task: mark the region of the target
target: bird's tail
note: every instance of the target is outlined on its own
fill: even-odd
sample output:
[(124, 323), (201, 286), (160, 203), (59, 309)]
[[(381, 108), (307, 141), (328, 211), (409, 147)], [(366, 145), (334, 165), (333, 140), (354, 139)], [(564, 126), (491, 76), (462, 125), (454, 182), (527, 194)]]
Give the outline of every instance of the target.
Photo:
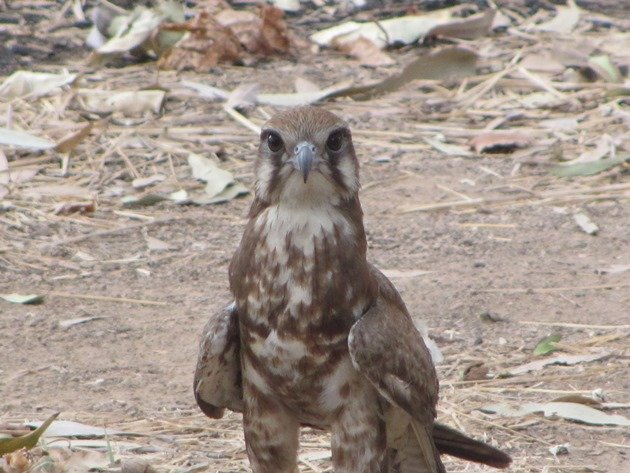
[(441, 454), (446, 454), (466, 460), (484, 464), (497, 468), (507, 468), (512, 460), (510, 456), (502, 451), (482, 442), (473, 439), (454, 429), (439, 423), (434, 423), (433, 438), (436, 446)]
[(381, 471), (385, 473), (446, 473), (440, 458), (439, 453), (431, 436), (431, 429), (413, 420), (406, 415), (400, 415), (395, 426), (388, 426), (388, 447), (385, 464)]

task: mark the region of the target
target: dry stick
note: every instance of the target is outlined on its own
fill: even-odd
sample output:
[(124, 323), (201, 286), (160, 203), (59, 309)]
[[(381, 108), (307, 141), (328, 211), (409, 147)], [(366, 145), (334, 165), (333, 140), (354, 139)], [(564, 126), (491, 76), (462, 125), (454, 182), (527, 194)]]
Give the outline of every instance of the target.
[(243, 115), (232, 108), (225, 105), (223, 108), (225, 112), (243, 126), (257, 134), (260, 134), (261, 128)]
[(50, 292), (46, 294), (50, 296), (68, 298), (73, 298), (91, 300), (113, 302), (118, 302), (131, 303), (145, 305), (166, 306), (167, 302), (137, 299), (106, 296), (95, 295), (81, 294), (76, 294), (60, 292)]
[(143, 228), (149, 225), (163, 224), (179, 220), (188, 220), (192, 217), (188, 217), (168, 217), (151, 221), (147, 221), (113, 229), (103, 230), (65, 239), (59, 241), (47, 243), (41, 246), (43, 249), (52, 248), (84, 241), (93, 238), (97, 237), (110, 236), (116, 234)]
[(551, 446), (552, 444), (543, 440), (539, 438), (524, 434), (508, 427), (503, 426), (497, 423), (483, 419), (478, 417), (472, 416), (461, 411), (457, 411), (455, 408), (454, 411), (463, 416), (474, 421), (493, 426), (494, 427), (508, 432), (514, 435), (518, 436), (540, 443)]
[(584, 324), (572, 323), (550, 322), (528, 321), (516, 321), (521, 324), (532, 325), (553, 326), (571, 328), (595, 329), (612, 330), (619, 329), (621, 330), (630, 329), (630, 324), (626, 325), (598, 325)]
[[(470, 200), (465, 200), (435, 203), (402, 209), (400, 213), (407, 213), (419, 211), (426, 211), (462, 207), (482, 204), (505, 203), (517, 203), (523, 200), (535, 198), (541, 199), (551, 199), (563, 197), (576, 197), (597, 198), (597, 195), (589, 195), (610, 191), (630, 189), (630, 184), (622, 183), (624, 184), (615, 184), (604, 186), (598, 188), (580, 189), (563, 189), (556, 191), (549, 191), (536, 194), (529, 194), (517, 197), (513, 196), (504, 196), (484, 198), (474, 198)], [(590, 194), (586, 196), (583, 194)]]
[(499, 288), (481, 289), (477, 292), (490, 293), (544, 293), (548, 293), (568, 291), (593, 290), (606, 289), (614, 289), (626, 287), (630, 287), (630, 283), (626, 283), (622, 284), (608, 284), (600, 285), (580, 286), (537, 288)]

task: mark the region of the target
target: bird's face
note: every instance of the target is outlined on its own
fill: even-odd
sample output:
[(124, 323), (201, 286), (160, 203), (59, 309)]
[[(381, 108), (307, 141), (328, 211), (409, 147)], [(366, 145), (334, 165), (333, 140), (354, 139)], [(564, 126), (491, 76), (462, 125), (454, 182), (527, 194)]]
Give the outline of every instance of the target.
[(256, 194), (258, 198), (270, 203), (284, 202), (296, 204), (307, 199), (311, 202), (326, 201), (337, 201), (355, 196), (359, 187), (358, 164), (354, 151), (350, 131), (346, 123), (334, 114), (323, 109), (307, 106), (284, 111), (271, 118), (263, 127), (260, 138), (259, 154), (256, 166)]

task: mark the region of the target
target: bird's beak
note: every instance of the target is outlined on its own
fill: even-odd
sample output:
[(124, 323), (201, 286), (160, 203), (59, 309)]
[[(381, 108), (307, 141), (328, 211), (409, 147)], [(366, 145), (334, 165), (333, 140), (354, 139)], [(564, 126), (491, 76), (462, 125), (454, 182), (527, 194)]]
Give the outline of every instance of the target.
[(294, 147), (294, 155), (292, 162), (296, 169), (302, 173), (305, 184), (312, 168), (316, 153), (316, 148), (312, 143), (306, 142), (301, 142)]

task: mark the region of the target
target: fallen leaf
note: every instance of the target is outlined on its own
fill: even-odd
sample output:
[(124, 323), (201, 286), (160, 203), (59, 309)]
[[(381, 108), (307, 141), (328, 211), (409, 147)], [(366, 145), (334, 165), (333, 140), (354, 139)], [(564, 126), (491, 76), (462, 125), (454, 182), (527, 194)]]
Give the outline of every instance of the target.
[(465, 368), (462, 377), (463, 381), (469, 381), (484, 380), (488, 379), (489, 370), (488, 367), (483, 364), (483, 362), (479, 362), (468, 366)]
[(389, 278), (411, 278), (428, 274), (432, 273), (432, 271), (420, 270), (409, 270), (387, 269), (381, 269), (382, 273)]
[(423, 140), (437, 150), (444, 154), (451, 156), (472, 156), (473, 153), (464, 147), (452, 144), (445, 143), (439, 140), (431, 138), (425, 137), (424, 136)]
[(589, 176), (598, 174), (618, 165), (630, 160), (630, 153), (624, 153), (612, 158), (603, 159), (596, 161), (586, 162), (571, 164), (561, 164), (556, 166), (551, 169), (551, 173), (559, 177)]
[(538, 356), (546, 355), (556, 350), (557, 349), (556, 345), (561, 339), (561, 335), (556, 334), (543, 338), (537, 345), (534, 350), (534, 354)]
[(21, 168), (10, 172), (10, 181), (15, 184), (25, 183), (33, 179), (39, 172), (42, 168)]
[(573, 0), (567, 0), (567, 6), (556, 6), (556, 15), (549, 21), (535, 26), (536, 30), (558, 33), (562, 33), (566, 34), (572, 32), (578, 24), (580, 17), (580, 11)]
[(531, 144), (530, 137), (521, 132), (517, 131), (508, 130), (506, 131), (488, 131), (482, 132), (470, 140), (470, 145), (477, 153), (508, 152), (518, 148), (523, 148)]
[(619, 265), (613, 265), (609, 267), (605, 268), (599, 268), (595, 270), (596, 275), (597, 274), (619, 274), (627, 271), (630, 270), (630, 265), (626, 265), (623, 264)]
[(307, 79), (299, 76), (295, 78), (294, 83), (295, 93), (313, 92), (318, 92), (321, 90), (319, 86)]
[(63, 185), (44, 185), (26, 188), (22, 191), (25, 196), (30, 198), (39, 199), (45, 196), (60, 197), (70, 197), (81, 198), (87, 200), (93, 200), (94, 195), (93, 192), (86, 188), (78, 186), (68, 185)]
[(77, 74), (71, 74), (65, 70), (61, 73), (48, 73), (25, 71), (21, 70), (15, 72), (4, 81), (0, 86), (0, 99), (5, 100), (11, 100), (16, 98), (33, 97), (39, 97), (59, 90), (63, 87), (71, 84), (77, 79)]
[(514, 376), (533, 371), (537, 371), (542, 369), (546, 366), (553, 365), (572, 365), (585, 362), (590, 362), (600, 360), (609, 356), (610, 352), (605, 351), (589, 354), (567, 355), (562, 355), (551, 358), (547, 358), (524, 364), (513, 368), (508, 371), (508, 374)]
[(0, 128), (0, 144), (3, 145), (13, 146), (21, 148), (29, 148), (39, 150), (45, 150), (54, 148), (56, 144), (50, 140), (36, 136), (26, 132), (5, 128)]
[[(268, 105), (288, 107), (316, 103), (332, 98), (343, 97), (351, 97), (356, 100), (367, 100), (374, 97), (395, 91), (414, 80), (438, 80), (453, 79), (473, 75), (478, 57), (475, 52), (463, 47), (447, 47), (422, 54), (404, 68), (402, 72), (378, 82), (365, 85), (353, 86), (350, 80), (316, 91), (297, 93), (285, 93), (271, 94), (261, 93), (257, 95), (257, 103)], [(197, 91), (200, 95), (209, 99), (227, 99), (231, 93), (219, 88), (189, 81), (182, 81), (181, 84)]]
[(100, 114), (106, 114), (116, 112), (122, 113), (125, 116), (143, 116), (147, 113), (159, 114), (161, 112), (165, 97), (165, 91), (161, 90), (146, 90), (118, 92), (95, 90), (82, 90), (79, 94), (79, 99), (82, 103), (82, 107), (87, 111)]
[(243, 49), (238, 38), (231, 29), (220, 25), (207, 11), (201, 11), (189, 22), (169, 26), (168, 30), (187, 32), (186, 36), (178, 43), (163, 54), (158, 62), (159, 67), (165, 69), (174, 69), (178, 70), (191, 69), (201, 72), (205, 72), (222, 62), (235, 62), (243, 57)]
[(581, 404), (598, 407), (601, 407), (602, 403), (594, 398), (576, 394), (571, 394), (569, 395), (561, 396), (552, 400), (552, 402), (568, 402)]
[(20, 437), (4, 439), (0, 439), (0, 456), (23, 448), (26, 449), (31, 449), (36, 445), (40, 438), (50, 426), (60, 413), (56, 413), (40, 424), (34, 431)]
[(75, 213), (82, 213), (82, 214), (95, 212), (96, 208), (95, 201), (91, 201), (73, 202), (62, 202), (55, 205), (53, 212), (56, 215), (67, 215)]
[(555, 457), (559, 455), (565, 455), (569, 454), (571, 449), (569, 443), (564, 443), (566, 444), (557, 445), (553, 446), (548, 449), (551, 454)]
[(130, 195), (124, 196), (121, 200), (121, 204), (125, 207), (129, 208), (150, 206), (163, 201), (166, 200), (166, 197), (160, 195), (154, 194), (147, 194), (142, 196)]
[(163, 241), (153, 237), (146, 235), (145, 240), (147, 244), (147, 248), (151, 251), (157, 251), (155, 252), (163, 251), (167, 251), (172, 249), (171, 245)]
[(234, 184), (229, 185), (221, 192), (213, 196), (207, 195), (207, 194), (200, 196), (194, 196), (189, 200), (192, 202), (199, 205), (216, 204), (223, 203), (248, 193), (248, 189), (242, 184), (236, 181)]
[(244, 84), (240, 85), (229, 94), (226, 103), (226, 107), (239, 110), (253, 107), (257, 102), (257, 96), (261, 86), (257, 83), (252, 84)]
[(472, 40), (486, 35), (490, 30), (495, 18), (496, 10), (492, 9), (488, 9), (483, 12), (463, 18), (454, 19), (446, 23), (433, 27), (425, 36), (434, 36), (456, 38)]
[(182, 22), (184, 18), (183, 6), (174, 2), (160, 2), (153, 8), (138, 6), (131, 13), (124, 10), (111, 11), (108, 6), (98, 5), (93, 14), (95, 21), (95, 26), (104, 38), (108, 38), (103, 45), (94, 40), (97, 36), (91, 32), (89, 44), (95, 45), (98, 55), (121, 55), (127, 53), (145, 53), (152, 52), (158, 55), (164, 50), (171, 46), (180, 38), (181, 34), (174, 35), (170, 32), (165, 32), (158, 30), (161, 24), (168, 21), (175, 22)]
[(357, 22), (353, 21), (345, 22), (323, 30), (311, 35), (310, 39), (321, 46), (339, 45), (350, 42), (362, 37), (372, 42), (381, 50), (389, 45), (406, 44), (412, 44), (427, 36), (438, 35), (466, 39), (482, 36), (489, 31), (495, 12), (491, 10), (464, 18), (454, 18), (453, 14), (458, 8), (443, 9), (420, 15), (412, 15), (387, 19), (376, 22)]
[(205, 192), (209, 197), (213, 197), (226, 189), (226, 187), (234, 183), (234, 179), (231, 173), (222, 169), (210, 159), (204, 157), (196, 154), (190, 154), (188, 157), (188, 163), (192, 170), (192, 174), (195, 178), (206, 182)]
[(94, 122), (89, 122), (89, 123), (76, 132), (71, 133), (58, 142), (55, 147), (55, 150), (61, 153), (69, 153), (89, 135), (93, 127)]
[(612, 83), (623, 83), (623, 76), (619, 69), (608, 55), (596, 55), (589, 58), (587, 66), (591, 68), (596, 74), (600, 78), (605, 82)]
[(23, 294), (12, 293), (10, 294), (0, 294), (0, 298), (4, 299), (5, 301), (18, 304), (29, 305), (34, 305), (41, 304), (44, 299), (44, 295), (28, 294), (23, 295)]
[(497, 404), (483, 407), (479, 410), (486, 413), (493, 413), (507, 417), (520, 417), (536, 413), (542, 413), (546, 417), (558, 417), (583, 423), (593, 425), (605, 425), (630, 426), (630, 419), (620, 415), (615, 415), (607, 414), (591, 407), (581, 404), (566, 402), (549, 402), (545, 403), (527, 403), (517, 406), (505, 404)]
[(583, 212), (576, 212), (573, 217), (576, 223), (582, 231), (590, 235), (595, 235), (599, 232), (599, 228), (591, 219), (588, 215)]
[(336, 49), (346, 54), (359, 60), (362, 65), (373, 67), (388, 66), (394, 64), (395, 62), (390, 56), (381, 50), (378, 46), (368, 39), (363, 37), (360, 37), (353, 40), (342, 43)]
[(154, 175), (142, 178), (137, 178), (132, 181), (132, 185), (134, 189), (140, 190), (158, 183), (164, 181), (166, 178), (166, 176), (159, 174), (154, 174)]
[(89, 317), (84, 317), (69, 319), (62, 320), (58, 322), (58, 327), (65, 329), (69, 328), (73, 326), (83, 324), (96, 320), (105, 319), (101, 316), (91, 316)]
[(336, 97), (349, 96), (356, 100), (367, 100), (384, 94), (393, 92), (414, 80), (438, 80), (455, 79), (475, 74), (478, 56), (474, 51), (461, 47), (446, 47), (422, 54), (405, 67), (401, 73), (394, 75), (379, 82), (367, 85), (350, 87), (330, 95), (330, 97)]
[[(53, 421), (43, 435), (44, 438), (57, 437), (71, 437), (84, 438), (105, 437), (111, 435), (141, 435), (136, 433), (123, 432), (118, 430), (101, 428), (88, 425), (81, 423), (70, 421)], [(39, 428), (43, 423), (40, 422), (31, 422), (24, 424), (29, 427)]]
[(301, 8), (300, 1), (298, 0), (271, 0), (271, 3), (276, 7), (284, 11), (294, 12), (298, 12)]

